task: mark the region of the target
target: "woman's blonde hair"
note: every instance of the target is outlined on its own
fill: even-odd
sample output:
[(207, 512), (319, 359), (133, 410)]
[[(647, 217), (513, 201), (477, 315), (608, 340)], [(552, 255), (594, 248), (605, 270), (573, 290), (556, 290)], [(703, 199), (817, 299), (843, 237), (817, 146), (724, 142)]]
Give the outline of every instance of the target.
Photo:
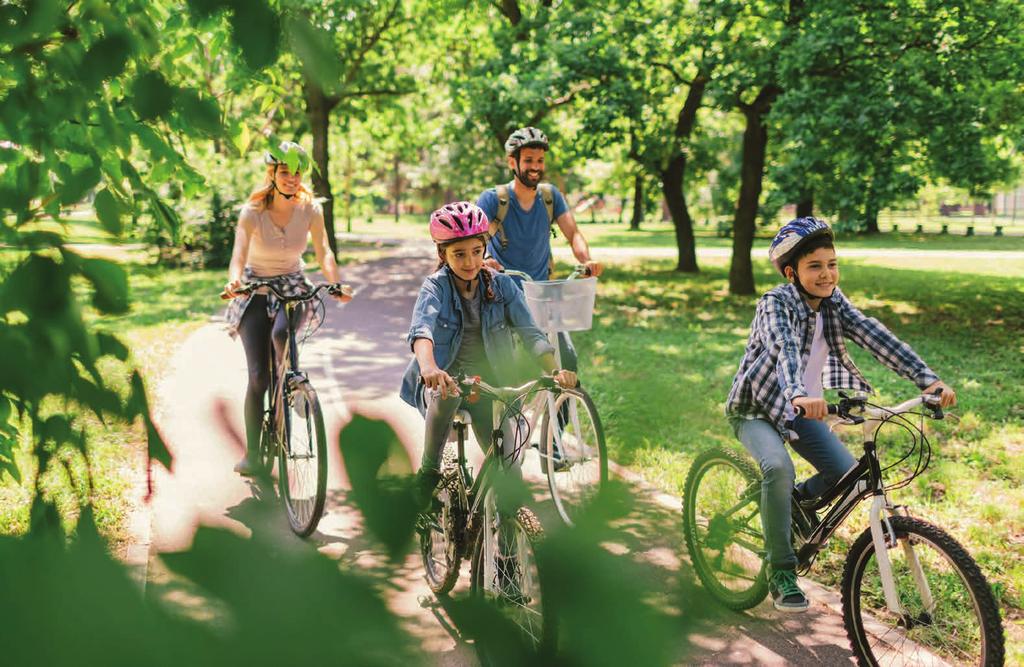
[[(272, 164), (267, 166), (264, 185), (251, 193), (248, 198), (248, 205), (258, 211), (264, 210), (271, 205), (277, 192), (274, 185), (274, 179), (278, 165)], [(296, 192), (297, 199), (302, 202), (309, 202), (313, 201), (313, 195), (301, 182)]]

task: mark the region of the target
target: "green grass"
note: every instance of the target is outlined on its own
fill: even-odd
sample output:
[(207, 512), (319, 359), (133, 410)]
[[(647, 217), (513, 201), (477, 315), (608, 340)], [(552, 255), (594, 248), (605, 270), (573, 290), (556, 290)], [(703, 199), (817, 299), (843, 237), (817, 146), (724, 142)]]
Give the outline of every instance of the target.
[[(894, 494), (894, 499), (947, 529), (969, 549), (984, 569), (1016, 623), (1014, 649), (1021, 658), (1024, 644), (1020, 622), (1024, 598), (1024, 435), (1024, 346), (1019, 332), (1024, 331), (1024, 270), (998, 277), (950, 271), (916, 269), (901, 260), (899, 268), (846, 262), (842, 282), (845, 293), (863, 310), (881, 320), (909, 344), (959, 393), (959, 424), (951, 420), (929, 427), (934, 450), (931, 468), (911, 486)], [(639, 471), (646, 479), (669, 493), (680, 494), (688, 467), (696, 452), (711, 445), (738, 446), (721, 411), (745, 345), (756, 298), (729, 296), (725, 258), (704, 262), (704, 273), (695, 276), (672, 273), (670, 261), (611, 267), (601, 279), (594, 329), (575, 336), (582, 360), (581, 377), (592, 391), (606, 427), (612, 458)], [(851, 343), (851, 354), (886, 402), (908, 397), (916, 390)], [(829, 585), (837, 583), (845, 547), (866, 525), (866, 516), (857, 513), (815, 568), (815, 576)], [(765, 289), (776, 283), (769, 266), (763, 262), (756, 264), (758, 285)]]
[[(118, 316), (101, 316), (87, 310), (87, 318), (99, 329), (117, 334), (132, 350), (132, 361), (142, 372), (148, 387), (152, 391), (176, 348), (187, 335), (205, 322), (216, 305), (216, 294), (223, 282), (223, 270), (187, 272), (150, 266), (128, 265), (132, 303), (131, 312)], [(137, 500), (136, 487), (145, 471), (145, 436), (141, 423), (128, 424), (109, 421), (104, 425), (92, 414), (83, 414), (73, 406), (58, 405), (55, 400), (47, 409), (76, 412), (76, 424), (86, 430), (92, 477), (92, 502), (98, 526), (116, 553), (123, 551), (128, 542), (128, 518)], [(16, 454), (16, 461), (23, 474), (22, 484), (5, 477), (0, 484), (0, 534), (22, 534), (28, 529), (28, 512), (37, 473), (36, 461), (24, 445)], [(74, 484), (61, 467), (53, 466), (44, 474), (40, 485), (45, 495), (56, 502), (68, 531), (72, 530), (76, 520), (78, 505), (88, 496), (84, 481), (85, 464), (80, 457), (65, 448), (57, 456), (69, 463), (80, 483)], [(110, 384), (122, 392), (127, 392), (128, 366), (111, 359), (104, 359), (101, 369)]]

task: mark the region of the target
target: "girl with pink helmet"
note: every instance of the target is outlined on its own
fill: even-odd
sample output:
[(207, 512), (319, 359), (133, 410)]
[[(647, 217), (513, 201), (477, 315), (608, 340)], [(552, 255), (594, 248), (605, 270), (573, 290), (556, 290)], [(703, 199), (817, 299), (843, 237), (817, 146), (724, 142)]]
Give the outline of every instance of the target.
[[(468, 201), (444, 205), (430, 216), (429, 229), (437, 248), (438, 260), (437, 270), (423, 281), (414, 309), (408, 339), (414, 356), (405, 373), (401, 389), (401, 398), (421, 411), (426, 420), (425, 440), (420, 473), (422, 498), (428, 498), (439, 477), (439, 456), (456, 411), (462, 407), (472, 414), (472, 424), (479, 443), (490, 442), (491, 404), (485, 398), (473, 404), (464, 401), (454, 375), (478, 375), (493, 385), (516, 384), (536, 372), (521, 367), (512, 336), (517, 336), (543, 369), (552, 374), (558, 383), (569, 388), (576, 385), (574, 372), (556, 369), (552, 345), (535, 324), (526, 304), (524, 294), (510, 277), (484, 268), (484, 257), (489, 234), (489, 221), (481, 209)], [(507, 423), (503, 425), (505, 456), (512, 457), (516, 448), (514, 425)]]

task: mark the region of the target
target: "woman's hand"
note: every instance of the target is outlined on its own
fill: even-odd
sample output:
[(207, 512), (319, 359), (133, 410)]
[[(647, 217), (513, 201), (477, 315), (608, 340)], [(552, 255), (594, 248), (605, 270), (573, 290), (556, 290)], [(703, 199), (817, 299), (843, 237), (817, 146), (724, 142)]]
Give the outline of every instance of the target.
[(828, 413), (828, 403), (822, 398), (807, 397), (805, 396), (793, 399), (792, 404), (794, 408), (802, 408), (804, 412), (803, 417), (809, 419), (820, 420), (825, 418)]
[(345, 303), (350, 302), (353, 298), (353, 293), (351, 287), (348, 285), (340, 285), (340, 291), (331, 291), (330, 294), (336, 300), (341, 303)]
[(555, 382), (560, 386), (567, 389), (575, 388), (578, 384), (577, 374), (572, 371), (561, 369), (563, 370), (558, 370), (552, 371), (552, 376)]
[(940, 400), (940, 407), (945, 408), (956, 405), (956, 395), (953, 389), (940, 380), (933, 383), (921, 392), (924, 394), (933, 394), (937, 390), (941, 391), (939, 396)]
[(421, 369), (421, 376), (427, 388), (439, 391), (442, 399), (461, 395), (461, 392), (456, 381), (445, 371), (435, 366), (433, 368), (425, 370)]
[(229, 298), (236, 298), (238, 295), (236, 291), (242, 286), (242, 282), (239, 278), (231, 279), (229, 278), (223, 289), (223, 293)]

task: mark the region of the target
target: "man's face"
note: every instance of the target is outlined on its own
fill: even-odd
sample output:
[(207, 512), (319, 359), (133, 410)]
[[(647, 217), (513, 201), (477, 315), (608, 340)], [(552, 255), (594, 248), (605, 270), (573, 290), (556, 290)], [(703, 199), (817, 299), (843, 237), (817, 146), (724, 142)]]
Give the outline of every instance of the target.
[(508, 157), (509, 167), (516, 173), (525, 186), (535, 188), (543, 179), (544, 173), (545, 149), (537, 147), (525, 147), (519, 150), (518, 163), (514, 157)]

